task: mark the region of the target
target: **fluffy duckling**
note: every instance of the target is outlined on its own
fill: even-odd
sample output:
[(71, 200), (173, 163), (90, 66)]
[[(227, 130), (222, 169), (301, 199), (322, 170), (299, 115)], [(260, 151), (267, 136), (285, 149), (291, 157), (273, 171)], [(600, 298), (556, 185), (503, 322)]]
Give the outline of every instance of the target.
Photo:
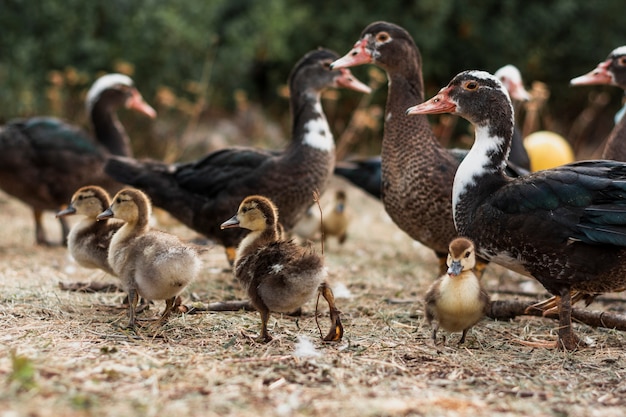
[(112, 238), (109, 249), (108, 261), (115, 273), (120, 279), (129, 299), (129, 327), (134, 327), (136, 308), (139, 296), (149, 300), (166, 300), (166, 306), (159, 320), (161, 324), (167, 321), (177, 297), (183, 290), (197, 275), (201, 266), (196, 249), (183, 243), (178, 237), (167, 233), (149, 229), (149, 221), (151, 210), (151, 204), (147, 196), (142, 191), (131, 189), (124, 189), (116, 194), (110, 207), (97, 216), (98, 220), (114, 217), (123, 220), (125, 223)]
[(326, 215), (322, 219), (322, 234), (324, 242), (330, 236), (337, 236), (339, 244), (343, 244), (347, 237), (347, 230), (349, 222), (349, 218), (346, 212), (346, 193), (342, 190), (337, 190), (335, 196), (335, 200), (332, 207), (328, 210)]
[(75, 224), (68, 235), (68, 250), (77, 263), (86, 268), (98, 268), (112, 275), (116, 276), (108, 261), (108, 250), (112, 237), (124, 223), (116, 219), (97, 220), (97, 216), (110, 206), (110, 198), (106, 190), (98, 186), (84, 186), (75, 192), (68, 207), (56, 214), (57, 218), (75, 214), (85, 216), (82, 220)]
[(252, 304), (261, 314), (261, 332), (258, 340), (264, 342), (273, 340), (266, 327), (271, 312), (291, 312), (299, 308), (319, 291), (326, 299), (329, 305), (332, 328), (324, 340), (331, 341), (342, 340), (343, 330), (338, 311), (335, 306), (332, 292), (325, 282), (326, 272), (321, 256), (294, 243), (283, 239), (278, 227), (278, 212), (276, 206), (266, 197), (256, 195), (247, 197), (242, 201), (236, 214), (230, 219), (221, 224), (221, 229), (237, 227), (250, 230), (238, 246), (234, 266), (235, 275), (249, 295)]
[(459, 344), (465, 343), (466, 332), (486, 314), (491, 298), (482, 286), (480, 281), (472, 270), (476, 264), (474, 243), (466, 238), (456, 238), (449, 244), (449, 253), (447, 259), (448, 270), (446, 274), (437, 279), (431, 286), (425, 296), (426, 312), (426, 318), (429, 324), (433, 324), (434, 320), (432, 339), (436, 345), (437, 330), (440, 326), (450, 332), (463, 331)]

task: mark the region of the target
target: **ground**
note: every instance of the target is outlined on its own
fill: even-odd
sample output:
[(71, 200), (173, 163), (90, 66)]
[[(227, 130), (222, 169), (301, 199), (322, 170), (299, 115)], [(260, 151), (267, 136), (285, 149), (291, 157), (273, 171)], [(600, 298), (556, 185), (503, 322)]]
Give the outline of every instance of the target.
[[(345, 187), (353, 217), (347, 242), (341, 247), (331, 239), (324, 250), (331, 286), (335, 289), (345, 328), (345, 338), (339, 343), (322, 343), (315, 319), (315, 299), (305, 306), (302, 317), (274, 314), (270, 320), (271, 344), (258, 344), (243, 334), (257, 335), (260, 321), (257, 313), (246, 311), (175, 315), (162, 329), (142, 328), (135, 334), (123, 329), (126, 320), (121, 293), (86, 294), (60, 290), (59, 282), (115, 282), (114, 277), (76, 265), (62, 246), (35, 247), (31, 211), (18, 201), (0, 192), (0, 321), (0, 417), (147, 416), (317, 416), (340, 415), (345, 417), (368, 416), (623, 416), (626, 409), (626, 338), (623, 332), (575, 324), (576, 333), (594, 346), (573, 353), (524, 346), (520, 340), (555, 340), (556, 321), (528, 316), (505, 322), (484, 319), (469, 332), (465, 345), (456, 345), (460, 334), (447, 335), (445, 346), (437, 351), (430, 340), (431, 331), (425, 320), (421, 298), (437, 273), (436, 259), (428, 249), (408, 238), (388, 219), (380, 202), (335, 178), (331, 188)], [(229, 271), (222, 249), (217, 246), (203, 256), (203, 274), (183, 294), (186, 305), (243, 298), (243, 294)], [(538, 283), (495, 266), (489, 266), (483, 280), (493, 299), (520, 298), (531, 292), (536, 300), (547, 296)], [(623, 311), (622, 295), (610, 295), (610, 302), (601, 299), (587, 308)], [(195, 233), (173, 222), (161, 221), (156, 226), (190, 239)], [(60, 240), (57, 221), (49, 213), (45, 224), (52, 238)], [(322, 302), (319, 323), (324, 334), (330, 325)], [(145, 315), (155, 315), (164, 306), (159, 301)]]

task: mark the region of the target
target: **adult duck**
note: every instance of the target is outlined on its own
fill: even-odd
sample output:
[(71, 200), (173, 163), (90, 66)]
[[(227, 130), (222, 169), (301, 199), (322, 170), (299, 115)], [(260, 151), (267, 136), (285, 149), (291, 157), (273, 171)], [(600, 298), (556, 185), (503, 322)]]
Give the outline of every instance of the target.
[[(595, 69), (584, 75), (574, 78), (569, 83), (574, 86), (599, 84), (616, 86), (622, 89), (626, 92), (626, 46), (622, 46), (613, 50), (605, 60), (597, 65)], [(621, 117), (616, 123), (607, 140), (602, 154), (602, 158), (622, 161), (626, 161), (626, 118)]]
[(248, 195), (259, 194), (269, 197), (277, 206), (281, 214), (281, 223), (285, 230), (289, 231), (312, 203), (314, 191), (323, 192), (331, 175), (335, 160), (334, 140), (321, 106), (321, 94), (325, 89), (343, 87), (369, 93), (369, 88), (354, 78), (348, 70), (330, 70), (330, 63), (339, 56), (326, 48), (308, 52), (295, 66), (289, 78), (291, 115), (292, 119), (292, 141), (283, 152), (274, 152), (253, 148), (235, 147), (216, 151), (195, 162), (171, 165), (155, 161), (139, 161), (129, 158), (113, 158), (107, 163), (106, 172), (119, 181), (144, 190), (151, 198), (154, 204), (166, 210), (186, 225), (223, 245), (230, 263), (234, 262), (235, 248), (246, 233), (238, 228), (221, 232), (218, 219), (228, 218), (234, 208)]
[(434, 97), (407, 110), (407, 114), (423, 114), (453, 113), (465, 118), (475, 126), (475, 141), (468, 155), (460, 165), (454, 180), (452, 202), (455, 224), (460, 234), (473, 240), (483, 257), (513, 270), (534, 277), (550, 292), (559, 297), (559, 325), (557, 346), (567, 349), (576, 349), (580, 342), (573, 332), (571, 321), (571, 291), (591, 294), (623, 290), (626, 284), (626, 201), (623, 197), (626, 192), (626, 164), (608, 160), (583, 161), (533, 173), (523, 177), (512, 178), (505, 175), (504, 169), (513, 131), (513, 110), (510, 99), (501, 83), (491, 74), (481, 71), (465, 71), (458, 75)]
[(261, 331), (258, 341), (266, 342), (273, 340), (267, 329), (270, 311), (288, 313), (298, 309), (318, 292), (328, 300), (332, 327), (324, 340), (331, 341), (342, 340), (343, 330), (339, 312), (336, 308), (332, 292), (324, 280), (327, 274), (322, 257), (311, 250), (304, 248), (292, 241), (283, 239), (278, 228), (278, 210), (270, 199), (262, 196), (253, 195), (245, 198), (241, 203), (235, 215), (221, 224), (221, 228), (242, 228), (248, 232), (238, 247), (234, 267), (234, 274), (247, 293), (253, 306), (259, 311), (261, 318)]
[[(367, 26), (350, 52), (332, 64), (332, 68), (344, 68), (369, 63), (373, 63), (386, 71), (388, 79), (388, 93), (385, 114), (385, 120), (381, 152), (381, 169), (382, 175), (381, 196), (385, 209), (393, 221), (410, 236), (433, 250), (439, 259), (440, 272), (445, 274), (448, 245), (457, 235), (452, 216), (451, 189), (455, 173), (460, 161), (468, 152), (457, 150), (450, 150), (443, 147), (434, 134), (426, 116), (410, 117), (406, 116), (406, 108), (424, 99), (424, 86), (422, 76), (422, 61), (420, 52), (412, 38), (405, 29), (389, 22), (379, 21)], [(478, 259), (476, 269), (481, 272), (486, 265), (485, 261)]]
[(133, 328), (135, 324), (136, 307), (140, 296), (148, 300), (166, 300), (166, 306), (159, 319), (160, 324), (166, 322), (174, 306), (177, 297), (198, 274), (200, 269), (200, 262), (197, 249), (184, 243), (176, 236), (149, 228), (149, 223), (151, 212), (151, 205), (147, 196), (139, 190), (123, 189), (115, 195), (110, 206), (96, 217), (100, 220), (115, 218), (124, 221), (124, 225), (114, 234), (111, 240), (108, 253), (108, 262), (116, 276), (120, 278), (122, 285), (128, 296), (129, 302), (128, 314), (129, 318), (128, 327)]
[[(108, 155), (132, 155), (128, 137), (116, 114), (116, 110), (121, 107), (135, 110), (152, 118), (156, 115), (155, 110), (145, 102), (129, 77), (121, 74), (109, 74), (99, 78), (91, 87), (86, 98), (86, 109), (93, 127), (94, 137), (78, 127), (53, 117), (36, 117), (11, 121), (0, 130), (0, 188), (32, 207), (34, 215), (36, 242), (40, 244), (49, 244), (42, 223), (42, 212), (48, 210), (57, 211), (68, 202), (76, 190), (85, 185), (98, 185), (114, 193), (121, 185), (104, 173), (104, 164)], [(62, 234), (65, 243), (69, 229), (65, 219), (61, 216)]]

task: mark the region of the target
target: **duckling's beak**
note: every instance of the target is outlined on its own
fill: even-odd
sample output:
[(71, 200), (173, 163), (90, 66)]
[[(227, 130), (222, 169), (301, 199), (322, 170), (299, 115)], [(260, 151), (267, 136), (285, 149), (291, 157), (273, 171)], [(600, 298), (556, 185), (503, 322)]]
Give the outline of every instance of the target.
[(56, 218), (62, 217), (67, 215), (71, 215), (76, 213), (76, 209), (70, 204), (67, 208), (56, 213)]
[(239, 221), (236, 214), (232, 218), (222, 223), (220, 227), (222, 229), (239, 227)]
[(450, 277), (454, 277), (460, 275), (460, 272), (461, 274), (463, 268), (460, 261), (451, 261), (451, 263), (447, 271), (447, 273)]
[(97, 221), (102, 220), (110, 218), (114, 216), (114, 214), (110, 207), (103, 212), (99, 214), (96, 218)]

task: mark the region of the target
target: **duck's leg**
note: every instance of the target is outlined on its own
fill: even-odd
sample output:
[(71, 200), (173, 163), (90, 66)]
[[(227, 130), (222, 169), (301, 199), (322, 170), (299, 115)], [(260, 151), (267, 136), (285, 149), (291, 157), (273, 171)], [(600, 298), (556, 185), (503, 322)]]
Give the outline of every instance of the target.
[(43, 214), (42, 210), (37, 209), (33, 209), (33, 213), (35, 222), (36, 242), (39, 245), (48, 245), (49, 243), (47, 240), (45, 230), (43, 227), (42, 218), (42, 214)]
[(258, 341), (264, 343), (270, 342), (273, 338), (269, 333), (267, 329), (267, 324), (270, 316), (270, 312), (268, 308), (264, 305), (257, 307), (261, 317), (261, 331), (260, 335), (257, 340)]
[(158, 325), (162, 325), (166, 323), (176, 303), (176, 301), (178, 297), (174, 295), (174, 297), (167, 299), (166, 300), (166, 304), (165, 308), (158, 321)]
[(460, 345), (465, 343), (466, 336), (468, 329), (464, 329), (462, 333), (462, 335), (458, 343)]
[(323, 341), (339, 341), (342, 339), (344, 330), (341, 322), (340, 315), (340, 311), (336, 307), (334, 296), (333, 292), (326, 282), (323, 282), (320, 286), (318, 290), (328, 303), (331, 323), (331, 328), (328, 334), (324, 337)]
[(574, 350), (578, 348), (581, 343), (580, 339), (573, 333), (571, 317), (571, 296), (569, 288), (560, 289), (559, 327), (558, 332), (558, 342), (557, 347), (566, 350)]
[(131, 287), (128, 292), (129, 304), (128, 311), (129, 321), (128, 328), (134, 328), (136, 323), (136, 318), (135, 316), (136, 308), (139, 298), (139, 296), (135, 288)]

